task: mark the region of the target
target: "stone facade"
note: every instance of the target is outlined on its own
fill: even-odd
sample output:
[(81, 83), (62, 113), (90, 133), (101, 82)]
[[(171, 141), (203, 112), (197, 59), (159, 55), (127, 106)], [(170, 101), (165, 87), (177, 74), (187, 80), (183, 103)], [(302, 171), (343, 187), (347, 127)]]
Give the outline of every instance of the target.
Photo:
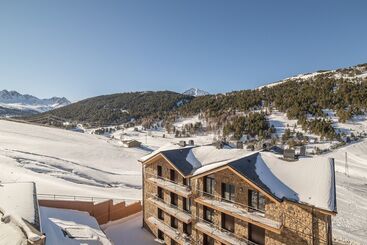
[[(265, 204), (264, 217), (281, 223), (282, 226), (278, 233), (273, 231), (265, 227), (265, 243), (270, 245), (275, 244), (331, 244), (331, 214), (309, 206), (287, 201), (278, 201), (265, 195)], [(144, 225), (157, 237), (159, 229), (145, 221), (151, 216), (158, 217), (157, 207), (146, 199), (157, 193), (157, 186), (147, 180), (151, 176), (157, 176), (157, 165), (162, 166), (162, 179), (170, 179), (170, 170), (175, 168), (162, 157), (156, 157), (144, 164), (144, 188), (143, 193), (144, 215)], [(256, 188), (229, 168), (225, 168), (211, 174), (215, 180), (214, 197), (220, 199), (222, 195), (222, 183), (226, 183), (234, 185), (235, 189), (234, 202), (242, 204), (245, 209), (248, 204), (248, 192)], [(192, 194), (191, 198), (192, 232), (192, 244), (201, 244), (203, 240), (203, 233), (195, 229), (195, 223), (204, 217), (204, 204), (196, 203), (194, 199), (202, 196), (204, 181), (204, 176), (187, 179), (187, 184), (191, 186)], [(234, 220), (234, 236), (246, 239), (249, 239), (249, 221), (235, 217)], [(222, 213), (214, 208), (214, 215), (213, 224), (218, 227), (222, 227)], [(170, 203), (170, 191), (164, 190), (164, 203)], [(183, 222), (179, 220), (177, 232), (180, 234), (184, 234)], [(170, 214), (164, 214), (164, 223), (171, 227)], [(178, 194), (178, 208), (183, 210), (183, 197)], [(177, 183), (182, 185), (184, 177), (177, 171)], [(167, 244), (171, 244), (171, 239), (166, 235), (164, 240)], [(215, 244), (221, 244), (218, 240)]]

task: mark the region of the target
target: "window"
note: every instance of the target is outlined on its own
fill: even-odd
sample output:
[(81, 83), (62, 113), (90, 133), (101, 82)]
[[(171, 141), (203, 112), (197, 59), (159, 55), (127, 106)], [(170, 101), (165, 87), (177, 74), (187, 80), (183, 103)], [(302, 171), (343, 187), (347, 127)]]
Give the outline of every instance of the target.
[(173, 182), (177, 182), (177, 175), (175, 170), (171, 169), (170, 170), (170, 180)]
[(264, 212), (265, 210), (265, 199), (264, 195), (257, 191), (253, 190), (249, 190), (248, 194), (249, 206), (253, 208), (253, 211), (260, 211)]
[(231, 232), (234, 232), (234, 217), (226, 214), (222, 213), (222, 228)]
[(248, 233), (249, 240), (256, 243), (257, 244), (261, 245), (265, 244), (265, 231), (264, 229), (252, 224), (249, 224), (248, 230), (249, 234)]
[(171, 192), (170, 195), (171, 204), (175, 206), (179, 205), (178, 204), (178, 195), (174, 193)]
[(171, 243), (169, 244), (173, 245), (177, 245), (177, 242), (175, 240), (171, 239)]
[(185, 211), (189, 211), (190, 213), (191, 209), (191, 199), (189, 198), (183, 198), (183, 208)]
[(160, 230), (158, 228), (158, 239), (160, 240), (164, 240), (164, 233)]
[(186, 187), (187, 183), (187, 179), (185, 178), (183, 178), (182, 181), (183, 181), (183, 185), (185, 185)]
[(192, 228), (191, 223), (189, 224), (183, 223), (183, 230), (185, 234), (190, 235), (192, 234)]
[(158, 209), (158, 219), (163, 220), (164, 220), (164, 213), (159, 207)]
[(158, 198), (163, 199), (164, 199), (164, 193), (162, 188), (161, 187), (157, 187), (157, 192)]
[(203, 240), (203, 245), (214, 245), (214, 241), (215, 242), (213, 238), (205, 234), (204, 233)]
[(214, 210), (205, 206), (204, 207), (204, 211), (203, 209), (204, 213), (204, 218), (203, 216), (204, 220), (205, 220), (211, 223), (213, 223), (214, 214)]
[(231, 184), (223, 183), (222, 184), (222, 198), (223, 198), (230, 201), (234, 201), (235, 197), (235, 186)]
[(208, 193), (209, 194), (214, 194), (215, 182), (215, 180), (213, 176), (205, 176), (204, 179), (204, 192)]
[(157, 175), (158, 177), (162, 177), (162, 166), (158, 165), (157, 168)]
[(173, 216), (171, 216), (171, 227), (175, 228), (176, 230), (178, 227), (178, 220)]

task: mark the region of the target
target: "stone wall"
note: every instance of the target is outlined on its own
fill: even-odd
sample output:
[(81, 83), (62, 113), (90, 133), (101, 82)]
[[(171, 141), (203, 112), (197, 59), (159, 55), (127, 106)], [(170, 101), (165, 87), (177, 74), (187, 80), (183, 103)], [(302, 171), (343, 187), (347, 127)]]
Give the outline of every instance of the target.
[[(265, 235), (265, 244), (313, 244), (328, 244), (329, 240), (328, 236), (331, 228), (331, 218), (330, 216), (308, 206), (295, 203), (288, 201), (276, 202), (265, 196), (266, 203), (265, 208), (265, 217), (284, 223), (281, 234), (277, 234), (266, 230)], [(214, 197), (221, 198), (221, 183), (227, 183), (235, 185), (235, 197), (234, 202), (242, 204), (245, 209), (248, 204), (248, 190), (254, 188), (242, 178), (229, 169), (223, 169), (213, 174), (215, 181)], [(145, 175), (143, 195), (144, 197), (144, 220), (153, 215), (157, 218), (157, 208), (146, 200), (152, 195), (157, 193), (157, 186), (145, 180), (150, 177), (147, 174), (157, 175), (157, 165), (162, 165), (162, 170), (163, 178), (169, 179), (172, 166), (162, 158), (157, 158), (155, 162), (149, 163), (145, 168)], [(196, 203), (192, 201), (192, 205), (191, 212), (193, 217), (192, 228), (192, 238), (200, 243), (203, 239), (203, 234), (195, 229), (196, 217), (203, 218), (203, 205)], [(248, 223), (239, 219), (235, 218), (235, 232), (237, 236), (248, 239)], [(191, 180), (191, 185), (193, 192), (192, 200), (199, 196), (201, 195), (200, 191), (203, 191), (203, 177)], [(221, 212), (214, 210), (214, 224), (221, 228)], [(166, 203), (170, 203), (170, 192), (164, 189), (164, 199)], [(170, 227), (170, 215), (165, 214), (164, 222)], [(178, 220), (178, 231), (183, 234), (183, 223)], [(178, 203), (179, 208), (183, 209), (183, 198), (179, 196)], [(148, 227), (157, 237), (157, 229), (148, 225)], [(183, 177), (177, 172), (178, 179), (178, 183), (183, 183)], [(170, 245), (170, 239), (165, 235), (165, 242)]]
[[(144, 198), (144, 210), (145, 208), (144, 216), (144, 220), (152, 216), (158, 217), (158, 208), (153, 204), (146, 200), (156, 194), (157, 194), (157, 186), (147, 181), (147, 178), (152, 177), (152, 175), (157, 176), (157, 167), (158, 165), (162, 166), (162, 178), (169, 180), (170, 176), (170, 169), (174, 168), (162, 158), (159, 158), (155, 161), (146, 165), (145, 169), (144, 188), (143, 192)], [(170, 196), (170, 191), (166, 190), (162, 187), (163, 191), (164, 199), (165, 203), (171, 203)], [(171, 227), (171, 219), (169, 214), (165, 213), (164, 216), (164, 223)], [(153, 232), (156, 237), (158, 236), (158, 229), (145, 222), (145, 225)], [(183, 210), (183, 198), (178, 194), (178, 207)], [(183, 233), (183, 222), (178, 219), (178, 228), (177, 230), (181, 233)], [(183, 182), (183, 178), (176, 170), (177, 178), (177, 183), (182, 184)], [(165, 235), (165, 240), (166, 244), (170, 244), (170, 238)]]

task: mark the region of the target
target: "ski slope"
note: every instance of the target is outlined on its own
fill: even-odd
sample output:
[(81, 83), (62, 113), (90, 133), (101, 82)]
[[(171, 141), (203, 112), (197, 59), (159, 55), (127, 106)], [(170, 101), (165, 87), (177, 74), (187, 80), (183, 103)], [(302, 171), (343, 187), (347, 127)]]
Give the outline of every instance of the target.
[(51, 128), (0, 120), (0, 168), (1, 166), (0, 177), (1, 182), (26, 181), (35, 181), (37, 185), (37, 192), (47, 194), (79, 195), (103, 197), (140, 199), (141, 187), (141, 167), (137, 160), (148, 152), (141, 149), (126, 149), (109, 143), (106, 137), (80, 133), (59, 129)]

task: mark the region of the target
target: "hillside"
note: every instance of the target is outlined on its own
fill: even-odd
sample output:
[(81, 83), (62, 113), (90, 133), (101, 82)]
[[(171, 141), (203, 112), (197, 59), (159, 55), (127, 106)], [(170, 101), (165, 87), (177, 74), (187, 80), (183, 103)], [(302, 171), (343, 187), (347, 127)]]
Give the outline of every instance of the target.
[[(329, 140), (340, 140), (348, 134), (349, 130), (339, 130), (335, 125), (344, 123), (364, 116), (367, 108), (367, 63), (347, 68), (303, 74), (285, 79), (253, 90), (242, 90), (223, 94), (199, 96), (195, 97), (168, 91), (154, 92), (143, 92), (125, 93), (100, 96), (84, 100), (52, 111), (25, 119), (36, 123), (60, 125), (64, 122), (82, 123), (91, 126), (114, 125), (139, 120), (149, 127), (159, 120), (163, 120), (168, 127), (181, 117), (189, 117), (201, 114), (203, 119), (208, 122), (211, 130), (225, 130), (225, 134), (237, 138), (249, 133), (253, 136), (269, 137), (274, 131), (270, 124), (266, 124), (266, 117), (254, 115), (246, 119), (243, 114), (262, 111), (269, 115), (274, 110), (285, 113), (288, 119), (295, 120), (297, 125), (305, 131)], [(257, 126), (251, 128), (247, 126), (249, 122)]]
[(344, 133), (334, 129), (333, 122), (330, 117), (335, 115), (339, 123), (344, 123), (359, 116), (364, 116), (367, 108), (367, 64), (329, 71), (322, 71), (293, 77), (253, 90), (245, 90), (222, 94), (207, 96), (197, 97), (190, 102), (179, 109), (181, 115), (186, 116), (191, 116), (200, 113), (204, 114), (204, 117), (220, 127), (226, 125), (230, 119), (241, 117), (239, 112), (245, 113), (262, 110), (271, 114), (272, 110), (276, 109), (281, 112), (286, 113), (289, 119), (295, 119), (300, 126), (304, 129), (328, 139), (340, 139)]
[(63, 122), (75, 122), (93, 126), (114, 125), (142, 119), (150, 117), (156, 119), (164, 117), (166, 113), (174, 110), (186, 103), (192, 100), (193, 96), (188, 96), (173, 92), (167, 91), (149, 92), (141, 92), (123, 93), (94, 97), (77, 102), (61, 108), (28, 118), (25, 120), (46, 124), (62, 125)]

